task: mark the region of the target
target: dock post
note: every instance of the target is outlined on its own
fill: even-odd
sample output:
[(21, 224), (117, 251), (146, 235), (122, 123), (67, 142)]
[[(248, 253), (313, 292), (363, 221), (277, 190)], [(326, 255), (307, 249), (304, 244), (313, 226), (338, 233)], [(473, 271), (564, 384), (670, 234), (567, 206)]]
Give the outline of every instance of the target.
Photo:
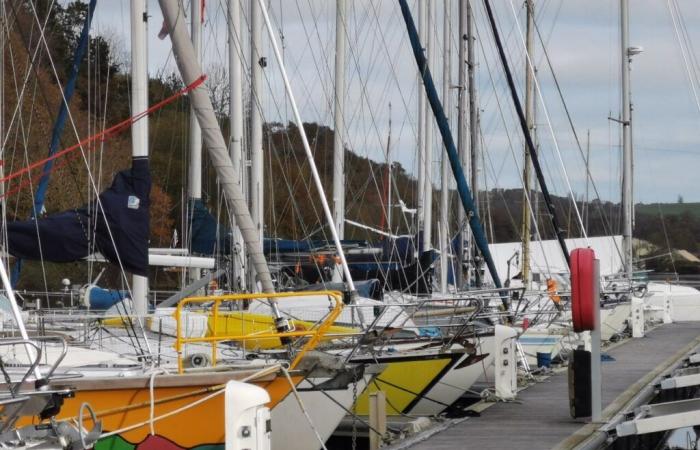
[[(602, 390), (601, 367), (601, 329), (600, 306), (600, 283), (595, 283), (594, 306), (594, 312), (595, 324), (594, 329), (590, 331), (591, 347), (591, 410), (591, 422), (595, 423), (601, 421), (602, 415)], [(600, 268), (599, 260), (595, 258), (594, 265), (594, 280), (600, 280)]]
[(500, 325), (496, 325), (494, 334), (495, 352), (495, 393), (498, 398), (504, 400), (511, 400), (515, 398), (517, 393), (517, 357), (516, 359), (517, 332), (512, 328)]
[(667, 287), (667, 292), (665, 293), (664, 304), (663, 322), (665, 325), (673, 322), (672, 316), (673, 318), (672, 303), (670, 295), (668, 291), (669, 287)]
[(631, 300), (631, 306), (632, 338), (639, 338), (644, 337), (645, 332), (644, 327), (645, 323), (644, 312), (644, 303), (643, 299), (633, 297)]
[(384, 392), (380, 390), (369, 394), (369, 450), (378, 450), (382, 444), (384, 435), (386, 434), (386, 396)]

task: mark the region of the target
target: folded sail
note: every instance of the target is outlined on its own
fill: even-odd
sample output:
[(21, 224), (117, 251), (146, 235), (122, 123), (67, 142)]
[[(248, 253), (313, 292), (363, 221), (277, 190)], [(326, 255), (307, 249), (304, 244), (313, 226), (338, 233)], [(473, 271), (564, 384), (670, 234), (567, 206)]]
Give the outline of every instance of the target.
[(116, 175), (111, 186), (99, 196), (100, 207), (97, 202), (69, 211), (58, 213), (42, 218), (8, 223), (8, 249), (10, 254), (18, 258), (56, 262), (71, 262), (83, 259), (94, 251), (98, 251), (110, 262), (122, 266), (125, 270), (138, 275), (147, 276), (148, 266), (149, 213), (151, 181), (148, 158), (133, 158), (131, 168), (120, 172)]

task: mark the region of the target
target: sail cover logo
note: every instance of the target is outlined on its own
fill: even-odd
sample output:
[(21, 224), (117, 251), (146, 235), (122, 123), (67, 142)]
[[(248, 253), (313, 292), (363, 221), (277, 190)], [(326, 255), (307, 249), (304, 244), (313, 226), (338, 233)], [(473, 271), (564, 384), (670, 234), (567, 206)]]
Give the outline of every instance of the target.
[(140, 205), (140, 200), (137, 196), (130, 195), (128, 198), (128, 203), (127, 205), (129, 209), (138, 209)]

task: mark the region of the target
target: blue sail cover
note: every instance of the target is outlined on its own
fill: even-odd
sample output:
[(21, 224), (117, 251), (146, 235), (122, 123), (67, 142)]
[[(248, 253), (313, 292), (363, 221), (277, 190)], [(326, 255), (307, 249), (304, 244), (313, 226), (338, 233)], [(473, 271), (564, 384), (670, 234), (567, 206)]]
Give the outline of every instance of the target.
[[(72, 262), (87, 258), (93, 246), (109, 261), (122, 266), (125, 270), (137, 275), (148, 276), (148, 266), (149, 211), (151, 182), (148, 158), (133, 158), (131, 169), (121, 171), (116, 175), (110, 188), (99, 195), (101, 209), (95, 202), (91, 205), (51, 215), (44, 218), (12, 222), (8, 223), (8, 249), (10, 254), (18, 258), (56, 262)], [(91, 227), (96, 227), (93, 234)]]
[(231, 251), (231, 233), (227, 228), (219, 224), (215, 217), (211, 214), (202, 199), (192, 199), (189, 205), (189, 216), (191, 219), (191, 250), (193, 254), (206, 255), (214, 255), (218, 247), (219, 251), (226, 253)]
[(123, 290), (107, 289), (96, 286), (90, 286), (90, 287), (86, 295), (87, 297), (87, 301), (91, 309), (96, 310), (107, 310), (118, 303), (122, 301), (126, 298), (130, 298), (130, 292)]
[[(397, 238), (384, 239), (381, 243), (374, 246), (365, 240), (342, 240), (341, 245), (348, 248), (378, 248), (382, 250), (380, 259), (373, 255), (355, 254), (346, 254), (351, 275), (355, 281), (366, 280), (377, 280), (389, 289), (425, 293), (432, 293), (433, 264), (437, 255), (434, 251), (424, 252), (416, 258), (416, 247), (420, 247), (420, 236), (402, 236)], [(327, 250), (334, 251), (334, 243), (324, 240), (297, 240), (273, 238), (265, 238), (263, 244), (266, 257), (279, 259), (285, 265), (281, 270), (289, 275), (313, 283), (326, 283), (336, 262), (331, 258), (327, 258), (325, 264), (311, 257), (313, 253)], [(217, 250), (225, 254), (230, 253), (232, 240), (230, 229), (220, 224), (207, 208), (203, 200), (197, 199), (189, 203), (189, 216), (191, 220), (191, 250), (193, 254), (206, 255), (214, 255)], [(376, 284), (370, 283), (367, 288), (369, 292)], [(371, 294), (370, 298), (376, 298), (376, 294)]]
[[(190, 200), (189, 209), (191, 236), (191, 250), (193, 254), (206, 255), (214, 255), (217, 251), (226, 254), (231, 252), (232, 244), (232, 235), (229, 228), (219, 223), (209, 210), (202, 199)], [(297, 240), (274, 238), (264, 238), (263, 249), (266, 256), (274, 254), (309, 252), (329, 248), (334, 248), (334, 242), (323, 240)], [(361, 240), (342, 240), (340, 244), (350, 246), (366, 246), (368, 242)]]

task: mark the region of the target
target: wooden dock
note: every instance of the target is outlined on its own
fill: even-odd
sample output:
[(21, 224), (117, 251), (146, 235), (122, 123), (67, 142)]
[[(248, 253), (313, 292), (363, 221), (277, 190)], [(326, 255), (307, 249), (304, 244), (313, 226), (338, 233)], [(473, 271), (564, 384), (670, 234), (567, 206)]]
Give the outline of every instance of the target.
[[(517, 402), (495, 403), (482, 411), (481, 416), (460, 421), (414, 444), (408, 442), (395, 444), (392, 448), (418, 450), (495, 449), (516, 448), (538, 449), (573, 448), (585, 440), (600, 427), (596, 424), (587, 424), (586, 420), (572, 419), (569, 415), (567, 373), (563, 371), (520, 392)], [(607, 421), (620, 411), (637, 393), (687, 354), (700, 346), (700, 322), (662, 325), (648, 332), (644, 338), (631, 339), (604, 352), (615, 360), (602, 362), (602, 381), (603, 420)]]

